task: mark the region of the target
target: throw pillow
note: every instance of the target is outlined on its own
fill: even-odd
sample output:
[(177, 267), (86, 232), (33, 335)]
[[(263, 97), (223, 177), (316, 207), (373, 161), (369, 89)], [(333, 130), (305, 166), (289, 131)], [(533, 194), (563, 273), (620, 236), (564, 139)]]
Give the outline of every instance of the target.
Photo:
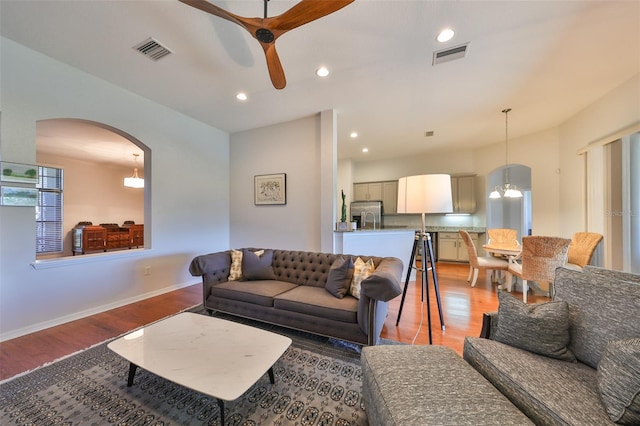
[(354, 264), (351, 257), (338, 256), (332, 265), (329, 271), (327, 281), (325, 287), (327, 291), (336, 297), (341, 299), (346, 295), (350, 287), (354, 272)]
[(242, 278), (242, 251), (238, 250), (232, 249), (230, 253), (231, 259), (230, 273), (229, 274), (228, 281), (239, 280)]
[(365, 263), (359, 256), (354, 263), (354, 272), (349, 291), (351, 295), (358, 299), (360, 298), (361, 286), (361, 282), (375, 271), (375, 267), (372, 259), (370, 259)]
[(621, 425), (640, 425), (640, 337), (631, 339), (621, 340), (611, 342), (607, 345), (598, 365), (596, 374), (598, 390), (602, 401), (611, 420)]
[(245, 249), (243, 249), (242, 268), (242, 275), (248, 280), (265, 280), (276, 279), (271, 265), (273, 256), (273, 250), (267, 250), (255, 252)]
[(528, 305), (507, 292), (499, 292), (498, 325), (494, 336), (494, 340), (538, 354), (566, 361), (576, 362), (575, 356), (568, 348), (570, 340), (569, 327), (569, 309), (566, 301), (558, 301)]
[[(240, 250), (231, 249), (231, 260), (230, 273), (227, 280), (230, 281), (237, 280), (241, 280), (244, 278), (242, 274), (242, 266), (243, 252)], [(264, 252), (264, 250), (259, 250), (254, 252), (260, 257)]]

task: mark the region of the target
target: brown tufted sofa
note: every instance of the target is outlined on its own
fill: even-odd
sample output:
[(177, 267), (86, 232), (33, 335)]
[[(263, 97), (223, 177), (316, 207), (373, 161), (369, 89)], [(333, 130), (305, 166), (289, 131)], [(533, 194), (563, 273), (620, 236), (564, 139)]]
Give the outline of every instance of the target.
[(210, 312), (217, 311), (353, 342), (365, 345), (376, 345), (387, 313), (387, 302), (402, 293), (400, 283), (403, 266), (399, 259), (391, 257), (382, 258), (378, 257), (359, 256), (365, 261), (373, 259), (376, 272), (362, 281), (360, 300), (348, 294), (340, 299), (329, 293), (325, 288), (330, 268), (338, 256), (350, 256), (333, 254), (298, 251), (273, 250), (272, 266), (276, 280), (228, 281), (231, 263), (230, 251), (221, 252), (198, 256), (192, 260), (189, 270), (193, 276), (203, 276), (203, 305)]

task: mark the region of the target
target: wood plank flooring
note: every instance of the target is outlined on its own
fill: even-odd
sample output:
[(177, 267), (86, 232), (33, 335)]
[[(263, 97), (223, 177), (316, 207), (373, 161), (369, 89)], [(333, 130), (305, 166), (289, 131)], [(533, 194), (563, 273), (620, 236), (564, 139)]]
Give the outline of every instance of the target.
[[(202, 302), (202, 289), (198, 284), (92, 316), (0, 343), (0, 381), (122, 334), (141, 326), (173, 314)], [(467, 281), (468, 265), (443, 263), (438, 263), (437, 267), (446, 331), (441, 331), (433, 288), (430, 284), (433, 344), (449, 346), (461, 354), (464, 336), (477, 336), (481, 328), (483, 312), (496, 310), (498, 303), (495, 285), (491, 283), (488, 275), (481, 271), (475, 288), (471, 288)], [(400, 323), (396, 326), (397, 315), (400, 304), (400, 296), (390, 302), (388, 316), (382, 333), (382, 337), (407, 343), (428, 344), (428, 329), (424, 306), (421, 302), (421, 283), (410, 281)], [(530, 295), (529, 304), (549, 299)], [(418, 334), (421, 317), (423, 322)]]

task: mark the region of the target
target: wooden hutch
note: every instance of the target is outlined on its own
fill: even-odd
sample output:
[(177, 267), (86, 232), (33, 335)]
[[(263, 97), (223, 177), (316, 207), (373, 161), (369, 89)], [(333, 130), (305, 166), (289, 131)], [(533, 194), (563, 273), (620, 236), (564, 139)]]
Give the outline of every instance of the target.
[(72, 232), (73, 246), (73, 255), (78, 254), (84, 254), (90, 252), (137, 248), (144, 247), (144, 224), (136, 224), (132, 221), (127, 221), (121, 226), (114, 223), (105, 223), (95, 226), (90, 222), (81, 222), (73, 228)]

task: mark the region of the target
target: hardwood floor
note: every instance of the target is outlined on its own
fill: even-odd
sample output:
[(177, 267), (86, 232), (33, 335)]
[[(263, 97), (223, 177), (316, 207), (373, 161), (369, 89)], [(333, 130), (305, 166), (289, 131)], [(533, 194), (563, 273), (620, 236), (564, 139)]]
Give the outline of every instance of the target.
[[(0, 343), (0, 381), (122, 334), (202, 302), (202, 289), (198, 284), (99, 314)], [(432, 335), (434, 344), (449, 346), (461, 354), (464, 336), (477, 336), (481, 330), (482, 313), (497, 309), (498, 303), (495, 285), (491, 283), (488, 275), (481, 271), (475, 289), (466, 280), (469, 265), (438, 263), (437, 268), (446, 331), (441, 331), (433, 286), (430, 284), (431, 296)], [(428, 344), (428, 331), (426, 315), (417, 337), (422, 311), (420, 281), (410, 282), (400, 323), (395, 326), (400, 303), (400, 296), (390, 302), (389, 312), (381, 337), (408, 343), (413, 342), (415, 336), (415, 344)], [(549, 299), (530, 295), (529, 304)]]

